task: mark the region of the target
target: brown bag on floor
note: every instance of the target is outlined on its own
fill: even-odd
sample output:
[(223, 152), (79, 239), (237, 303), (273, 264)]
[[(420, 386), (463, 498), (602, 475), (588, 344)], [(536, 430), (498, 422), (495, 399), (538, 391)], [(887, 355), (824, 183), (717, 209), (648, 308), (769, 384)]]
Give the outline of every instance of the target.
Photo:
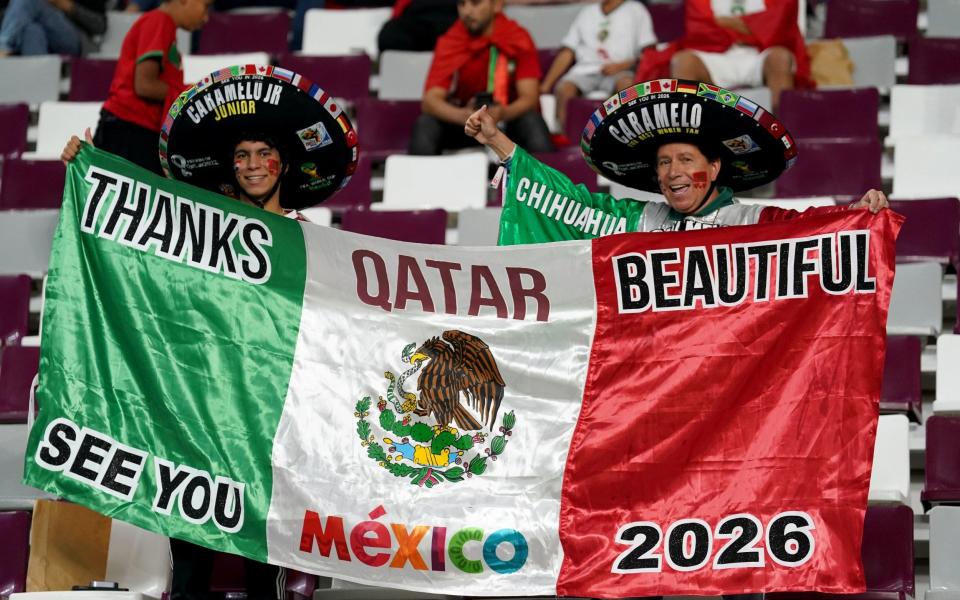
[(847, 50), (841, 40), (837, 39), (811, 41), (806, 47), (810, 58), (811, 75), (818, 87), (823, 86), (852, 86), (854, 82), (853, 77), (855, 66), (850, 58)]
[(62, 501), (38, 500), (34, 506), (31, 529), (31, 542), (26, 587), (26, 592), (51, 591), (68, 591), (75, 585), (87, 585), (94, 580), (103, 580), (105, 576), (111, 528), (111, 519), (79, 505)]

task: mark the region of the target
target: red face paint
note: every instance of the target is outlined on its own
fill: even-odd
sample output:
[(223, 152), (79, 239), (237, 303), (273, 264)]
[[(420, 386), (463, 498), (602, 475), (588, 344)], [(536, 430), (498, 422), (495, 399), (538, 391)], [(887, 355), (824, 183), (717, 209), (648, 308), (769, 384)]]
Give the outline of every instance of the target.
[(707, 186), (707, 173), (703, 171), (699, 171), (692, 174), (693, 186), (696, 189), (705, 189)]
[(239, 160), (235, 160), (234, 163), (234, 169), (235, 173), (238, 173), (243, 167), (243, 161)]
[(275, 176), (279, 174), (280, 170), (279, 162), (275, 159), (267, 159), (266, 164), (267, 170), (270, 175)]

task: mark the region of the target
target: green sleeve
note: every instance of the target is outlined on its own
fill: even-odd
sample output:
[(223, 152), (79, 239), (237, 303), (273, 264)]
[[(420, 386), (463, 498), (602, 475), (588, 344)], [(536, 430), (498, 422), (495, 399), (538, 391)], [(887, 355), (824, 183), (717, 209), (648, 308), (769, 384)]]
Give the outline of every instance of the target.
[(499, 233), (499, 245), (539, 243), (592, 238), (599, 236), (636, 230), (646, 202), (630, 200), (619, 200), (608, 194), (592, 193), (583, 185), (575, 185), (562, 173), (542, 163), (518, 146), (509, 164)]

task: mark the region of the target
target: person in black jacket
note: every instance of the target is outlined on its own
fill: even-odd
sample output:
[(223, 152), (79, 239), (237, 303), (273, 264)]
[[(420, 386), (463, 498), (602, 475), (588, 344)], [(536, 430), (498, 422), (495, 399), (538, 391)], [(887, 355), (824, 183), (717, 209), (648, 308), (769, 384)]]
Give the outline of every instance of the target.
[(107, 23), (104, 0), (11, 0), (0, 23), (0, 57), (14, 54), (27, 55), (62, 54), (77, 56), (87, 53), (94, 48), (93, 37), (105, 32)]

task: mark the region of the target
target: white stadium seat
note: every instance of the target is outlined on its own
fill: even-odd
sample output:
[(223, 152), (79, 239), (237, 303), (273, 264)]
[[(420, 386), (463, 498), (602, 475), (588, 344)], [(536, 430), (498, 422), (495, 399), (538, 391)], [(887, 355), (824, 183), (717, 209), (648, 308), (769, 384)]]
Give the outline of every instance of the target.
[(890, 303), (887, 326), (887, 335), (908, 335), (931, 336), (938, 335), (942, 326), (942, 300), (941, 296), (943, 267), (938, 263), (923, 262), (897, 265)]
[(390, 18), (392, 9), (388, 7), (333, 10), (329, 9), (311, 9), (306, 12), (304, 21), (302, 53), (306, 55), (340, 55), (360, 53), (367, 53), (372, 59), (378, 56), (377, 36), (382, 26)]
[(41, 159), (55, 159), (59, 157), (67, 140), (73, 135), (83, 136), (84, 130), (88, 127), (95, 132), (97, 127), (102, 102), (68, 102), (52, 101), (42, 103), (39, 109), (36, 151), (23, 154), (24, 158)]
[(463, 209), (458, 213), (457, 232), (458, 245), (465, 246), (492, 246), (497, 245), (501, 208), (496, 207)]
[(2, 424), (0, 428), (0, 510), (32, 510), (35, 499), (43, 498), (53, 498), (50, 494), (34, 488), (26, 486), (21, 483), (24, 468), (25, 452), (29, 432), (27, 424)]
[(803, 211), (811, 207), (817, 207), (834, 206), (836, 203), (833, 197), (826, 196), (817, 196), (813, 197), (785, 198), (774, 198), (770, 199), (760, 198), (740, 198), (740, 203), (767, 206), (772, 206)]
[[(90, 55), (95, 58), (119, 58), (123, 41), (127, 33), (141, 13), (130, 13), (123, 11), (107, 11), (107, 28), (100, 40), (98, 50)], [(177, 46), (181, 55), (189, 54), (191, 49), (191, 33), (182, 29), (177, 29)]]
[(332, 222), (332, 209), (320, 206), (316, 206), (300, 210), (299, 212), (313, 224), (323, 226), (330, 226)]
[(876, 87), (884, 90), (892, 87), (896, 83), (895, 63), (897, 48), (897, 41), (892, 35), (856, 38), (844, 38), (842, 41), (854, 66), (853, 78), (855, 87)]
[(957, 542), (960, 537), (960, 506), (936, 506), (929, 511), (929, 527), (930, 531), (929, 548), (929, 589), (925, 596), (925, 600), (960, 600), (960, 555), (957, 551)]
[(894, 142), (906, 138), (945, 134), (960, 134), (960, 85), (896, 85), (891, 89), (890, 100), (890, 123), (889, 138)]
[(22, 57), (18, 56), (0, 58), (0, 78), (4, 83), (0, 88), (0, 103), (11, 103), (22, 102), (30, 104), (38, 104), (45, 101), (54, 101), (58, 99), (60, 91), (60, 79), (62, 60), (56, 55)]
[(872, 472), (868, 497), (869, 502), (885, 502), (906, 503), (909, 495), (910, 474), (909, 459), (909, 423), (906, 415), (881, 415), (879, 419), (875, 444)]
[(960, 155), (960, 134), (954, 135), (930, 135), (923, 137), (910, 137), (896, 140), (894, 155), (893, 195), (897, 197), (910, 198), (956, 197), (960, 182), (960, 171), (957, 167), (956, 157)]
[(504, 12), (506, 16), (516, 21), (529, 32), (537, 48), (558, 48), (562, 46), (562, 41), (579, 12), (586, 4), (573, 4), (529, 5), (507, 5)]
[(944, 334), (938, 337), (936, 349), (937, 364), (936, 381), (936, 396), (933, 406), (934, 413), (949, 413), (960, 414), (960, 367), (960, 335), (950, 334)]
[(270, 54), (263, 52), (246, 53), (201, 55), (188, 55), (183, 57), (184, 82), (189, 85), (196, 83), (208, 75), (220, 69), (233, 66), (252, 64), (270, 64)]
[(390, 50), (381, 54), (380, 60), (378, 97), (383, 100), (422, 100), (424, 89), (424, 85), (433, 56), (432, 52), (411, 52)]
[(59, 217), (59, 210), (12, 210), (0, 211), (0, 275), (10, 275), (25, 273), (35, 277), (47, 271), (53, 236)]
[[(960, 3), (956, 0), (927, 0), (927, 6), (928, 26), (925, 35), (928, 37), (939, 37), (952, 38), (957, 37), (960, 26)], [(956, 570), (960, 573), (960, 564)]]
[(437, 156), (420, 156), (392, 155), (387, 158), (385, 168), (383, 202), (373, 207), (389, 210), (405, 210), (437, 208), (453, 211), (469, 208), (482, 208), (486, 205), (488, 160), (483, 152), (470, 152), (455, 155)]

